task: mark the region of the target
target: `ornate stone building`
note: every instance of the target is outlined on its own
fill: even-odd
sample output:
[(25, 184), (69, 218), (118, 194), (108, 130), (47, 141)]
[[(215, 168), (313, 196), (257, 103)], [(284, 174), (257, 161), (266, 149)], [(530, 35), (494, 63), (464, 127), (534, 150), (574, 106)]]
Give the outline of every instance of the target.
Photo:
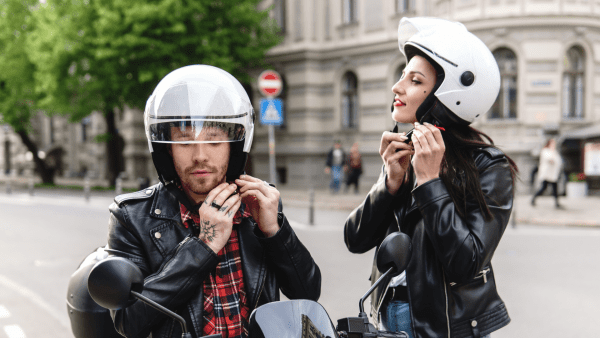
[[(397, 46), (397, 27), (402, 16), (434, 16), (462, 22), (486, 43), (497, 59), (502, 76), (501, 90), (495, 105), (473, 126), (484, 131), (519, 164), (524, 182), (537, 164), (538, 151), (548, 136), (587, 135), (585, 128), (600, 124), (600, 2), (585, 0), (263, 0), (261, 8), (272, 6), (272, 16), (282, 28), (283, 42), (269, 52), (268, 60), (283, 77), (285, 89), (280, 96), (284, 103), (285, 124), (276, 129), (276, 166), (280, 184), (296, 187), (326, 187), (329, 177), (324, 174), (325, 156), (335, 140), (340, 140), (347, 151), (354, 142), (358, 142), (363, 156), (364, 174), (360, 181), (363, 187), (370, 186), (379, 174), (382, 164), (378, 151), (381, 133), (392, 128), (390, 110), (393, 97), (391, 89), (406, 63)], [(58, 145), (64, 149), (61, 175), (65, 177), (76, 176), (89, 169), (102, 178), (104, 170), (104, 148), (90, 140), (104, 128), (101, 115), (93, 114), (90, 119), (78, 124), (68, 124), (59, 118), (41, 117), (39, 125), (43, 130), (38, 139), (46, 150)], [(124, 141), (124, 170), (130, 179), (145, 176), (155, 177), (143, 132), (142, 114), (138, 111), (120, 112), (117, 124)], [(251, 157), (251, 173), (268, 180), (269, 172), (267, 127), (257, 125)], [(581, 143), (565, 142), (563, 146), (567, 171), (581, 171)], [(10, 140), (11, 169), (20, 168), (19, 155), (24, 149), (9, 131), (4, 131), (4, 140)], [(251, 84), (255, 109), (259, 109), (260, 96), (255, 83)], [(2, 161), (0, 168), (6, 170), (6, 161)], [(261, 70), (255, 70), (255, 79)]]
[[(324, 0), (303, 1), (295, 0), (264, 0), (263, 6), (273, 5), (273, 17), (278, 20), (284, 33), (284, 41), (269, 52), (269, 59), (285, 80), (284, 100), (286, 125), (276, 132), (277, 168), (282, 180), (296, 186), (324, 186), (328, 178), (323, 173), (325, 155), (335, 139), (340, 139), (346, 150), (355, 142), (359, 142), (365, 168), (364, 184), (369, 185), (376, 179), (382, 163), (378, 151), (381, 132), (391, 128), (390, 110), (392, 99), (391, 87), (399, 77), (405, 61), (398, 49), (397, 28), (402, 16), (433, 16), (463, 22), (468, 29), (484, 41), (497, 59), (501, 73), (501, 91), (492, 109), (473, 126), (485, 132), (518, 163), (525, 183), (536, 164), (539, 150), (547, 137), (564, 135), (572, 131), (600, 123), (600, 1), (538, 0)], [(257, 129), (253, 151), (256, 172), (261, 176), (267, 176), (267, 135), (264, 127)], [(582, 171), (577, 143), (564, 150), (567, 171)]]

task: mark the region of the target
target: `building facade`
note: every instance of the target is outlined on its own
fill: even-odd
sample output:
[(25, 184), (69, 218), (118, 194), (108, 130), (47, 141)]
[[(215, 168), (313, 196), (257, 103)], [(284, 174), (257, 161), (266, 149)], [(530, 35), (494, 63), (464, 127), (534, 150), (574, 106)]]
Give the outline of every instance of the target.
[[(268, 60), (283, 77), (284, 124), (275, 130), (276, 168), (279, 184), (297, 188), (326, 187), (330, 177), (324, 173), (326, 154), (337, 139), (347, 152), (353, 143), (358, 142), (363, 161), (362, 187), (370, 186), (380, 173), (382, 161), (378, 152), (381, 134), (394, 126), (390, 114), (393, 97), (391, 88), (401, 74), (406, 61), (397, 48), (397, 26), (403, 16), (433, 16), (462, 22), (488, 46), (496, 58), (501, 72), (501, 91), (492, 109), (473, 125), (488, 134), (519, 166), (525, 184), (536, 164), (540, 148), (548, 137), (577, 133), (581, 129), (600, 124), (600, 1), (578, 0), (265, 0), (258, 6), (271, 9), (271, 16), (280, 25), (283, 42), (268, 52)], [(36, 136), (43, 149), (63, 148), (60, 176), (76, 177), (90, 172), (97, 177), (103, 177), (106, 169), (104, 147), (93, 140), (104, 128), (101, 114), (96, 113), (79, 124), (69, 124), (62, 118), (39, 116), (40, 135)], [(117, 124), (124, 143), (124, 170), (130, 182), (140, 177), (155, 177), (143, 130), (142, 112), (127, 109), (118, 114)], [(248, 170), (254, 175), (266, 180), (269, 176), (269, 147), (267, 127), (257, 124)], [(22, 154), (26, 151), (9, 129), (5, 127), (2, 172), (22, 173), (27, 160)], [(565, 151), (565, 169), (570, 172), (581, 171), (581, 153)], [(250, 85), (251, 97), (258, 112), (260, 95), (255, 82)], [(255, 79), (262, 70), (253, 73)]]
[[(474, 127), (484, 131), (518, 163), (525, 184), (537, 163), (539, 151), (547, 137), (556, 137), (600, 122), (600, 1), (563, 0), (367, 0), (264, 0), (263, 6), (273, 6), (273, 16), (283, 29), (284, 41), (269, 52), (269, 60), (284, 79), (285, 125), (276, 131), (277, 169), (279, 180), (298, 187), (326, 185), (328, 178), (323, 172), (326, 153), (337, 138), (347, 151), (354, 142), (359, 142), (364, 164), (363, 184), (370, 186), (380, 173), (382, 161), (378, 153), (381, 134), (393, 126), (390, 114), (393, 97), (391, 90), (406, 62), (397, 48), (397, 24), (403, 16), (432, 16), (461, 22), (490, 48), (498, 63), (501, 73), (501, 91), (492, 109), (475, 123)], [(266, 127), (258, 128), (253, 151), (255, 172), (266, 177), (268, 171)], [(565, 170), (581, 171), (579, 154), (566, 152)]]

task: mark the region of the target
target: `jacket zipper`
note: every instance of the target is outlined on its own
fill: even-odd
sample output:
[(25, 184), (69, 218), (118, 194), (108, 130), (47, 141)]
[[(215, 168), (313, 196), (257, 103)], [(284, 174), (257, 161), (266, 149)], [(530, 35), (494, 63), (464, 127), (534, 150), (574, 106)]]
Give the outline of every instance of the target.
[(448, 304), (448, 300), (447, 289), (445, 279), (445, 275), (444, 273), (442, 274), (443, 278), (445, 295), (445, 299), (446, 311), (445, 311), (447, 322), (448, 338), (452, 337), (451, 336), (450, 326), (448, 308), (449, 308)]
[(266, 277), (266, 271), (262, 279), (261, 283), (261, 287), (256, 299), (256, 302), (254, 308), (255, 310), (258, 306), (259, 300), (261, 295), (264, 288), (265, 281)]
[[(259, 300), (261, 295), (263, 291), (266, 278), (266, 271), (264, 271), (263, 277), (262, 277), (260, 290), (258, 294), (257, 295), (255, 304), (254, 308), (255, 310), (258, 306)], [(262, 255), (263, 260), (266, 260), (266, 259), (263, 252), (263, 257)], [(263, 265), (266, 264), (266, 263), (267, 262), (263, 261)]]
[[(478, 275), (473, 278), (473, 280), (481, 278), (483, 278), (485, 284), (486, 282), (487, 284), (487, 275), (490, 271), (490, 268), (488, 267), (481, 271), (480, 271)], [(450, 286), (454, 286), (458, 284), (456, 282), (452, 282), (451, 281)]]

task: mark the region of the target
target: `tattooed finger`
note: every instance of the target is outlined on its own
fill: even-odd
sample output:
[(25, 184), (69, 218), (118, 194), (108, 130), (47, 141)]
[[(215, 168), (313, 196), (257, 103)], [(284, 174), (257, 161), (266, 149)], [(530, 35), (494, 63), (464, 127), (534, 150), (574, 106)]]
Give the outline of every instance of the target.
[(219, 211), (223, 212), (229, 207), (227, 205), (223, 205), (219, 210)]

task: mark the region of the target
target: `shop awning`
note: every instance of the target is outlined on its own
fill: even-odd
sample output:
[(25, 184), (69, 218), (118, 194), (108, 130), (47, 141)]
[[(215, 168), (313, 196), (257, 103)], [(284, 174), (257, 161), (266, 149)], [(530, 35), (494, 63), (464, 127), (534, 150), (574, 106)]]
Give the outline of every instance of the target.
[(600, 124), (594, 125), (570, 131), (567, 132), (560, 137), (558, 141), (559, 144), (563, 143), (566, 140), (583, 140), (598, 137), (600, 137)]

